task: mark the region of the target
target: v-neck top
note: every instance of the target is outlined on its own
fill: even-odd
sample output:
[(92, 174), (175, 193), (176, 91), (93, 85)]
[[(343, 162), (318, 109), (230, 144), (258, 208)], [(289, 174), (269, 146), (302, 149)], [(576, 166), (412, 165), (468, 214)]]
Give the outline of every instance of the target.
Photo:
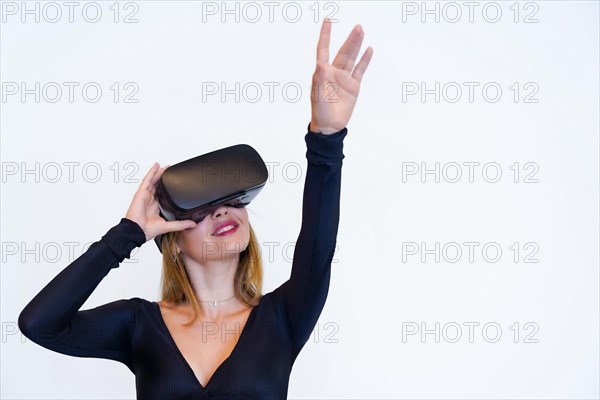
[(343, 140), (347, 133), (347, 128), (329, 135), (310, 131), (310, 123), (305, 137), (307, 166), (303, 196), (301, 228), (294, 251), (290, 278), (272, 291), (262, 295), (258, 304), (253, 307), (241, 332), (233, 329), (229, 334), (239, 334), (236, 345), (230, 354), (219, 366), (204, 387), (199, 381), (176, 344), (165, 323), (158, 303), (137, 297), (113, 301), (91, 309), (79, 310), (104, 277), (130, 255), (131, 251), (147, 242), (140, 224), (124, 218), (57, 275), (29, 302), (19, 315), (18, 326), (22, 333), (33, 342), (50, 350), (72, 356), (111, 359), (125, 364), (135, 376), (137, 399), (286, 399), (292, 367), (299, 353), (309, 338), (324, 307), (329, 290), (331, 263), (336, 245), (339, 217)]

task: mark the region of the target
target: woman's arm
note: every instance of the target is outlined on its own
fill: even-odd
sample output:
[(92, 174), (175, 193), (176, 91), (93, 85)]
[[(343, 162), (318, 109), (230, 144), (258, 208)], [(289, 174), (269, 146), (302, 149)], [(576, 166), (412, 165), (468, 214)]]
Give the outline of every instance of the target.
[(322, 24), (317, 49), (317, 64), (312, 77), (311, 96), (311, 106), (312, 116), (305, 139), (307, 147), (306, 157), (308, 164), (303, 196), (302, 223), (294, 253), (291, 278), (273, 292), (275, 303), (283, 305), (282, 312), (289, 328), (296, 355), (308, 339), (324, 306), (328, 293), (331, 270), (331, 263), (335, 249), (338, 228), (343, 152), (343, 141), (347, 133), (347, 126), (357, 100), (361, 81), (373, 54), (373, 49), (368, 47), (355, 67), (355, 63), (364, 35), (361, 25), (356, 25), (338, 52), (333, 62), (329, 65), (329, 45), (331, 33), (331, 21), (326, 17)]
[(92, 244), (87, 251), (70, 264), (48, 283), (27, 305), (19, 315), (18, 324), (22, 333), (32, 341), (50, 350), (73, 356), (103, 358), (115, 360), (123, 363), (133, 370), (130, 343), (131, 333), (135, 324), (133, 305), (130, 300), (120, 300), (102, 305), (93, 309), (78, 311), (98, 285), (111, 269), (119, 266), (124, 258), (129, 258), (132, 250), (146, 242), (146, 236), (138, 224), (126, 218), (122, 218), (119, 224), (110, 229), (100, 240)]
[(120, 223), (109, 230), (99, 241), (92, 244), (87, 251), (62, 271), (36, 295), (20, 314), (18, 321), (19, 328), (23, 334), (34, 342), (48, 349), (72, 356), (104, 358), (120, 361), (125, 364), (133, 371), (131, 351), (131, 335), (135, 325), (135, 304), (133, 299), (116, 301), (88, 310), (78, 311), (100, 282), (112, 268), (116, 268), (125, 258), (129, 258), (132, 250), (158, 235), (195, 227), (196, 223), (190, 220), (178, 221), (167, 221), (160, 217), (158, 204), (155, 196), (157, 183), (168, 166), (161, 168), (155, 162), (142, 181), (134, 196), (125, 218), (121, 219)]
[(307, 165), (307, 172), (304, 186), (301, 227), (294, 252), (290, 279), (274, 291), (275, 301), (283, 305), (282, 309), (291, 334), (295, 349), (298, 353), (308, 339), (320, 315), (326, 300), (330, 283), (331, 263), (336, 245), (340, 208), (341, 175), (343, 155), (343, 141), (347, 133), (347, 128), (328, 135), (312, 132), (309, 123), (308, 132), (305, 136)]

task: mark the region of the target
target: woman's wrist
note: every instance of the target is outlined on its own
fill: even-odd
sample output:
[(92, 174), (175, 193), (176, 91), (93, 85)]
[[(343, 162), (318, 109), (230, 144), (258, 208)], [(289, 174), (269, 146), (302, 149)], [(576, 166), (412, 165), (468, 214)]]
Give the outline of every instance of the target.
[(340, 131), (345, 128), (340, 128), (324, 127), (320, 127), (316, 126), (312, 121), (309, 125), (309, 131), (313, 132), (314, 133), (321, 133), (325, 135), (329, 135)]

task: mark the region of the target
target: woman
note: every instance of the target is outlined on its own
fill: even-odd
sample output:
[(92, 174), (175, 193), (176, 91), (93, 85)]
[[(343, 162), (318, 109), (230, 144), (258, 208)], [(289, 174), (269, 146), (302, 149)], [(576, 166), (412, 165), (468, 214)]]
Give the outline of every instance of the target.
[[(166, 221), (160, 216), (155, 194), (156, 185), (164, 170), (155, 163), (143, 180), (124, 218), (83, 254), (56, 276), (22, 311), (18, 321), (21, 332), (34, 342), (51, 350), (74, 356), (112, 359), (123, 363), (136, 375), (137, 399), (286, 399), (292, 365), (311, 333), (326, 301), (330, 278), (330, 270), (338, 229), (343, 140), (359, 91), (360, 82), (372, 56), (372, 47), (367, 48), (358, 64), (353, 67), (364, 36), (361, 25), (356, 25), (332, 63), (328, 65), (331, 24), (327, 17), (322, 24), (317, 51), (317, 66), (312, 79), (312, 118), (305, 136), (308, 165), (303, 197), (302, 225), (295, 249), (290, 279), (268, 294), (262, 294), (262, 270), (257, 242), (248, 219), (247, 209), (223, 205), (197, 224), (192, 221)], [(165, 234), (162, 241), (163, 263), (162, 302), (153, 302), (140, 298), (122, 299), (88, 310), (78, 311), (103, 278), (136, 248), (160, 234)]]

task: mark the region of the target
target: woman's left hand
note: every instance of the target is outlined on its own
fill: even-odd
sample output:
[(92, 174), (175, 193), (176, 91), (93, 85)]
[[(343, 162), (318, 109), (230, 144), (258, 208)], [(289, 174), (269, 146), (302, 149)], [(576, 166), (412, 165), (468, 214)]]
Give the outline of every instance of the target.
[(326, 134), (332, 134), (346, 127), (349, 121), (356, 103), (360, 87), (360, 83), (371, 59), (373, 52), (372, 46), (367, 48), (358, 64), (354, 66), (356, 58), (362, 43), (364, 35), (361, 25), (356, 25), (339, 51), (332, 64), (328, 64), (331, 23), (329, 19), (325, 18), (322, 25), (317, 48), (317, 65), (312, 78), (311, 99), (312, 116), (310, 126), (311, 131)]

